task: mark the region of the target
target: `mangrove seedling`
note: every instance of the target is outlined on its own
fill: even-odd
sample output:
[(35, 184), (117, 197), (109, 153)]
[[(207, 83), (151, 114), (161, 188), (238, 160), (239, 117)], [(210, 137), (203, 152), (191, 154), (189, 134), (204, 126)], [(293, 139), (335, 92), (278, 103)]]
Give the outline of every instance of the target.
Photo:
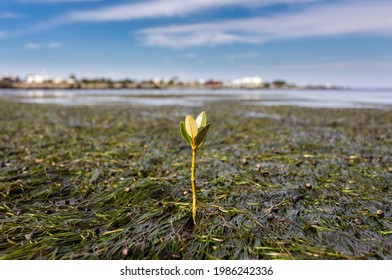
[(204, 110), (197, 116), (196, 120), (190, 115), (185, 116), (185, 122), (181, 121), (180, 124), (180, 131), (183, 138), (190, 146), (192, 150), (191, 173), (191, 178), (192, 198), (193, 202), (192, 207), (192, 216), (194, 224), (196, 224), (196, 195), (195, 176), (196, 158), (196, 154), (197, 150), (201, 148), (205, 141), (208, 131), (210, 127), (211, 123), (207, 123), (207, 116)]

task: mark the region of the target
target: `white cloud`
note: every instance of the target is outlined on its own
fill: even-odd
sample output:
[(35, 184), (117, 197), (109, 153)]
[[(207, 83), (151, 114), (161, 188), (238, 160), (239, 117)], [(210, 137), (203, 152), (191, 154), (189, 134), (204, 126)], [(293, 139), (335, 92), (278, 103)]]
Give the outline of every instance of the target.
[(27, 43), (25, 46), (26, 49), (38, 49), (42, 48), (42, 45), (41, 44), (31, 43)]
[(189, 52), (185, 54), (184, 57), (188, 59), (192, 59), (196, 58), (196, 54), (191, 52)]
[(41, 49), (54, 49), (59, 48), (64, 44), (57, 42), (52, 42), (43, 44), (37, 43), (27, 43), (25, 46), (26, 49), (34, 50)]
[[(256, 7), (270, 6), (280, 4), (285, 4), (289, 5), (319, 2), (323, 0), (231, 0), (150, 0), (140, 1), (130, 3), (116, 4), (105, 7), (83, 10), (73, 11), (47, 21), (42, 22), (23, 30), (19, 30), (13, 33), (19, 36), (50, 29), (63, 24), (82, 22), (102, 22), (125, 21), (153, 18), (162, 18), (183, 17), (193, 13), (202, 12), (208, 10), (217, 9), (232, 6), (238, 6), (251, 8)], [(73, 2), (87, 0), (32, 0), (36, 3), (41, 2), (52, 3)], [(225, 35), (220, 35), (218, 39), (222, 40), (222, 37), (228, 37)], [(159, 37), (151, 41), (160, 41)], [(31, 3), (31, 1), (25, 0), (17, 0), (22, 1)]]
[(251, 59), (256, 58), (260, 56), (260, 54), (255, 52), (244, 52), (246, 53), (242, 53), (230, 54), (225, 56), (224, 59), (228, 61), (233, 61), (247, 59)]
[(7, 34), (7, 32), (3, 31), (0, 30), (0, 38), (2, 38), (6, 36)]
[(23, 17), (19, 14), (18, 14), (11, 12), (0, 12), (0, 19), (13, 19)]
[(279, 39), (298, 38), (320, 36), (332, 36), (352, 34), (379, 35), (392, 36), (392, 1), (374, 1), (370, 2), (361, 1), (356, 3), (349, 2), (332, 5), (325, 5), (309, 8), (305, 10), (291, 14), (282, 14), (272, 17), (261, 17), (192, 24), (150, 28), (142, 30), (138, 33), (147, 45), (172, 47), (179, 48), (195, 46), (214, 45), (234, 43), (261, 43), (267, 41)]
[(293, 4), (315, 2), (321, 1), (319, 0), (250, 0), (246, 1), (240, 0), (170, 0), (151, 0), (147, 1), (142, 1), (135, 3), (120, 4), (98, 9), (83, 11), (77, 11), (69, 13), (58, 19), (60, 23), (64, 22), (101, 21), (119, 21), (140, 19), (144, 18), (167, 17), (184, 16), (193, 13), (211, 9), (215, 9), (227, 6), (243, 6), (247, 7), (258, 6), (268, 6), (278, 4)]
[(49, 48), (58, 48), (62, 47), (63, 44), (59, 42), (52, 42), (46, 45), (48, 49)]
[(103, 0), (18, 0), (15, 2), (26, 4), (32, 4), (36, 3), (51, 4), (68, 3), (85, 2), (98, 2)]
[(232, 34), (227, 33), (223, 32), (215, 32), (202, 31), (198, 32), (193, 32), (189, 33), (175, 34), (154, 33), (149, 35), (145, 37), (147, 45), (162, 46), (170, 47), (175, 48), (182, 48), (195, 46), (214, 45), (218, 45), (232, 43), (257, 43), (261, 42), (257, 37), (251, 36)]

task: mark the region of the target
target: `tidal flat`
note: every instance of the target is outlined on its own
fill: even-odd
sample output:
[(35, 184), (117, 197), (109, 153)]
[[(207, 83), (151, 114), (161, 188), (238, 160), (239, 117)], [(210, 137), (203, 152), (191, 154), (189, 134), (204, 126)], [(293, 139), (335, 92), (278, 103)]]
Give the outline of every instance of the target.
[[(392, 259), (392, 111), (371, 109), (333, 109), (242, 105), (237, 102), (212, 102), (200, 107), (111, 105), (75, 106), (28, 104), (0, 100), (0, 259), (266, 259)], [(192, 196), (190, 180), (191, 151), (180, 135), (179, 124), (188, 113), (197, 116), (204, 109), (213, 125), (204, 146), (198, 153), (196, 172), (198, 196), (197, 225), (192, 222)]]

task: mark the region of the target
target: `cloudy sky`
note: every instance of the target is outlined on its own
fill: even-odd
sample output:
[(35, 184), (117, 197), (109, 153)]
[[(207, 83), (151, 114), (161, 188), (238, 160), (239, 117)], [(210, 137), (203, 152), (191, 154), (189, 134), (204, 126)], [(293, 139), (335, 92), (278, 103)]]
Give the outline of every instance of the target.
[(178, 77), (185, 80), (214, 78), (226, 80), (248, 76), (260, 76), (267, 81), (281, 79), (302, 85), (327, 83), (347, 86), (370, 87), (392, 87), (392, 0), (187, 0), (0, 0), (0, 74), (16, 74), (22, 76), (31, 73), (62, 77), (74, 74), (78, 77), (105, 77), (117, 79), (128, 77), (134, 79)]

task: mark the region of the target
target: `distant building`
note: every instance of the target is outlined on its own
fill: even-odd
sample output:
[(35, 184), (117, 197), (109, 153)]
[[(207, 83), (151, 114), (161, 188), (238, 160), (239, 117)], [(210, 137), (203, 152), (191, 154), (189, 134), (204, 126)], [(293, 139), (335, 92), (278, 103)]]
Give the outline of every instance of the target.
[(55, 77), (55, 78), (50, 79), (50, 81), (54, 84), (60, 84), (64, 82), (63, 79)]
[(72, 77), (70, 77), (66, 79), (65, 82), (69, 85), (73, 85), (77, 84), (77, 82), (76, 78)]
[(245, 77), (243, 78), (235, 79), (230, 82), (229, 85), (229, 86), (241, 88), (255, 88), (262, 87), (264, 83), (262, 78), (258, 77)]
[(43, 83), (48, 80), (49, 80), (49, 77), (40, 75), (30, 74), (26, 76), (25, 81), (26, 84), (39, 84)]

